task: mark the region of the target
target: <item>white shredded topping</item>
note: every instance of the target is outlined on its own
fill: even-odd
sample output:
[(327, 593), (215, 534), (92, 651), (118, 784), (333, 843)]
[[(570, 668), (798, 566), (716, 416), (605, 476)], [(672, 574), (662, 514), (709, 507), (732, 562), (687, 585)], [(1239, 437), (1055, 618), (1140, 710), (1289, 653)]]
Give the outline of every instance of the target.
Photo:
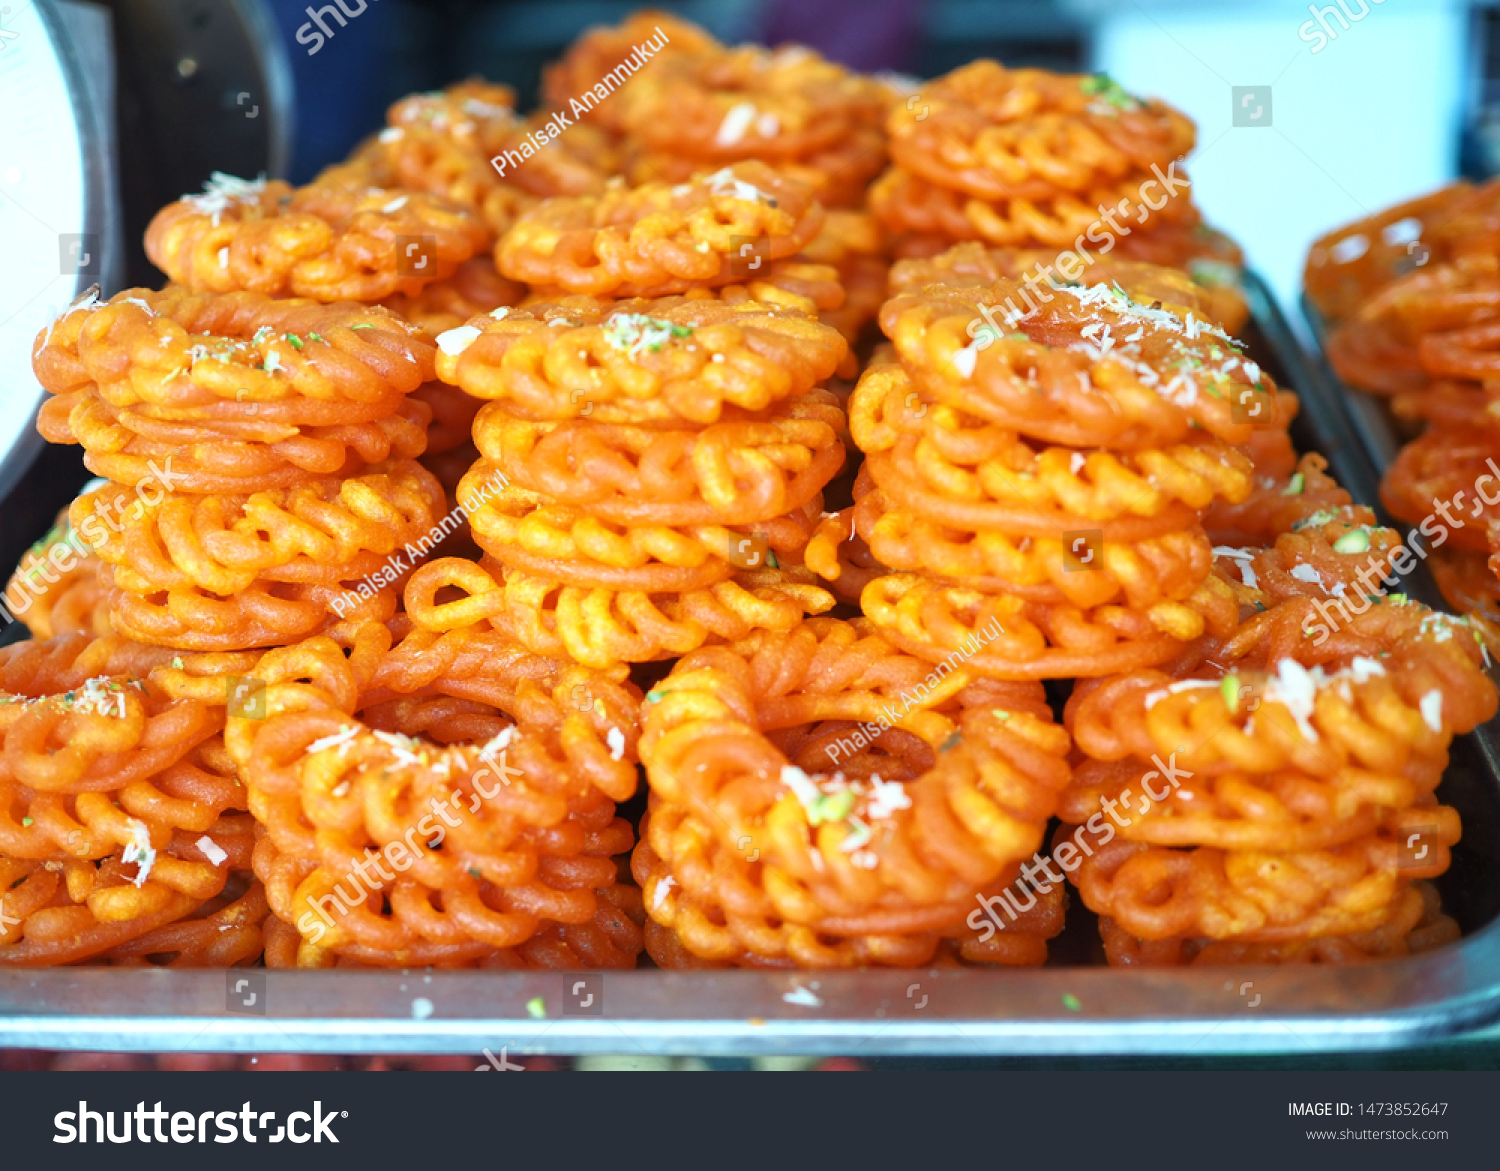
[(616, 761), (620, 761), (623, 757), (626, 745), (625, 737), (618, 727), (611, 727), (606, 734), (606, 743), (610, 751), (611, 758)]
[(1168, 695), (1194, 689), (1210, 688), (1217, 689), (1221, 686), (1221, 680), (1208, 680), (1188, 679), (1174, 682), (1163, 689), (1158, 690), (1147, 695), (1145, 700), (1148, 711)]
[(652, 902), (652, 910), (659, 910), (668, 899), (671, 888), (677, 884), (673, 876), (669, 874), (656, 887)]
[(897, 782), (883, 781), (877, 773), (870, 778), (870, 790), (867, 808), (867, 815), (873, 819), (885, 819), (890, 817), (896, 810), (912, 808), (912, 802), (903, 785)]
[(198, 213), (212, 216), (213, 225), (218, 226), (220, 215), (235, 202), (253, 203), (257, 201), (267, 185), (264, 175), (256, 180), (248, 180), (216, 171), (204, 185), (203, 193), (183, 195), (183, 201), (189, 203)]
[(229, 856), (212, 838), (205, 834), (198, 839), (195, 843), (213, 865), (217, 866), (223, 864)]
[(1317, 690), (1329, 682), (1321, 668), (1308, 669), (1288, 658), (1279, 662), (1277, 675), (1268, 682), (1265, 693), (1266, 702), (1281, 703), (1292, 716), (1305, 739), (1315, 742), (1320, 738), (1309, 720), (1313, 713)]
[(815, 1008), (823, 1006), (823, 1000), (808, 988), (799, 985), (793, 991), (783, 994), (783, 1000), (791, 1004)]
[(1356, 684), (1361, 684), (1376, 676), (1384, 676), (1387, 672), (1377, 660), (1361, 656), (1355, 656), (1351, 662), (1349, 670), (1351, 676)]
[(497, 320), (503, 319), (508, 316), (510, 309), (508, 306), (500, 306), (489, 312), (490, 317)]
[(711, 193), (718, 195), (729, 195), (734, 198), (750, 202), (764, 202), (773, 206), (777, 203), (774, 198), (752, 184), (737, 177), (730, 168), (725, 167), (708, 177)]
[(1070, 469), (1072, 474), (1076, 475), (1086, 467), (1086, 458), (1082, 453), (1074, 452), (1070, 458)]
[(478, 328), (466, 325), (451, 329), (439, 335), (436, 340), (439, 347), (444, 354), (453, 355), (461, 354), (480, 336), (481, 332)]
[(785, 765), (781, 770), (780, 779), (796, 797), (806, 811), (810, 813), (815, 809), (821, 799), (822, 793), (806, 772), (794, 765)]
[(1443, 728), (1442, 721), (1442, 693), (1435, 689), (1425, 694), (1419, 702), (1419, 709), (1425, 723), (1435, 733), (1441, 733)]
[(715, 143), (720, 146), (730, 146), (741, 141), (757, 117), (756, 107), (751, 102), (741, 102), (732, 107), (725, 116), (715, 135)]
[(320, 739), (308, 745), (305, 751), (310, 754), (316, 753), (347, 744), (355, 739), (359, 730), (358, 725), (349, 725), (339, 732), (330, 735)]
[(219, 249), (217, 255), (218, 263), (220, 267), (228, 267), (229, 261), (229, 248), (225, 246)]
[(378, 140), (382, 143), (391, 143), (400, 140), (404, 135), (404, 129), (399, 127), (388, 127), (379, 131)]
[(1337, 242), (1330, 251), (1335, 263), (1344, 264), (1352, 262), (1365, 254), (1369, 247), (1369, 240), (1362, 234), (1357, 234)]
[(401, 209), (408, 203), (409, 196), (404, 194), (381, 207), (381, 212), (387, 214), (391, 214)]
[(972, 377), (976, 366), (979, 351), (976, 347), (977, 339), (954, 353), (952, 359), (952, 364), (961, 376), (967, 379)]
[(424, 758), (417, 755), (414, 750), (422, 748), (421, 742), (405, 736), (376, 730), (372, 734), (392, 749), (393, 753), (401, 764), (418, 765), (424, 763)]
[(150, 842), (149, 829), (137, 819), (129, 819), (131, 841), (125, 845), (121, 858), (122, 863), (137, 863), (138, 872), (133, 884), (138, 888), (142, 887), (147, 879), (154, 864), (156, 853)]
[(1310, 564), (1302, 563), (1290, 570), (1290, 575), (1299, 580), (1312, 584), (1322, 585), (1322, 579), (1315, 569)]
[(516, 726), (512, 724), (508, 726), (486, 743), (480, 751), (481, 758), (488, 760), (492, 758), (494, 752), (506, 749), (516, 733)]

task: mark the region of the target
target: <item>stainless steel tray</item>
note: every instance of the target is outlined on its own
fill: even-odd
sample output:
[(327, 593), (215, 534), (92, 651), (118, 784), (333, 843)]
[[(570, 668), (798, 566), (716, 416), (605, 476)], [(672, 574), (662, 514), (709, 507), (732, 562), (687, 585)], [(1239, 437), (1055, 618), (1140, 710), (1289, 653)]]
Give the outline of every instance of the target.
[[(1441, 793), (1464, 816), (1465, 836), (1441, 885), (1446, 906), (1467, 932), (1461, 942), (1422, 956), (1355, 967), (1293, 966), (1140, 971), (1089, 966), (1099, 952), (1092, 916), (1076, 904), (1047, 968), (1032, 970), (960, 969), (816, 973), (634, 971), (621, 973), (357, 971), (346, 972), (109, 970), (82, 968), (0, 971), (0, 1046), (168, 1051), (251, 1051), (469, 1053), (483, 1066), (489, 1054), (805, 1054), (957, 1056), (1299, 1054), (1413, 1048), (1460, 1036), (1488, 1036), (1500, 1013), (1500, 761), (1492, 728), (1459, 741)], [(1282, 384), (1297, 387), (1304, 404), (1296, 439), (1328, 455), (1335, 473), (1357, 498), (1374, 501), (1376, 466), (1353, 436), (1334, 386), (1299, 346), (1262, 282), (1251, 275), (1247, 287), (1253, 305), (1252, 353)]]

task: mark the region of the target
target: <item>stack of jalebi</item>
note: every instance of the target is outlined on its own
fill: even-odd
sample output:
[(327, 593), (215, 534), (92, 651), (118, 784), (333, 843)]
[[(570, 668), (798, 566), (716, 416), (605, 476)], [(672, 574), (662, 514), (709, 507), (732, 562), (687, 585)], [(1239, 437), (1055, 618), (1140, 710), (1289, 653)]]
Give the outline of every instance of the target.
[(1500, 464), (1500, 290), (1500, 182), (1478, 187), (1460, 183), (1339, 229), (1314, 243), (1303, 275), (1308, 297), (1331, 328), (1325, 341), (1329, 360), (1346, 384), (1388, 398), (1398, 425), (1409, 433), (1421, 430), (1387, 469), (1381, 497), (1393, 516), (1421, 528), (1420, 543), (1429, 542), (1437, 581), (1448, 603), (1491, 620), (1500, 618), (1500, 580), (1486, 569), (1486, 559), (1493, 551), (1486, 529), (1500, 533)]
[[(723, 200), (702, 183), (693, 210), (663, 215), (636, 208), (634, 230), (595, 226), (585, 209), (575, 218), (563, 199), (543, 204), (536, 222), (524, 219), (500, 244), (502, 270), (546, 287), (593, 293), (495, 311), (439, 338), (438, 376), (487, 403), (475, 418), (474, 435), (481, 457), (457, 490), (477, 542), (489, 556), (479, 564), (452, 558), (429, 563), (413, 576), (406, 594), (407, 613), (419, 627), (440, 632), (488, 622), (541, 654), (566, 655), (593, 667), (679, 655), (713, 640), (737, 640), (757, 629), (786, 630), (835, 602), (798, 562), (822, 512), (821, 490), (843, 465), (843, 412), (822, 385), (847, 357), (844, 337), (812, 316), (818, 306), (771, 287), (762, 303), (756, 283), (726, 296), (730, 257), (725, 212), (776, 227), (770, 256), (791, 255), (816, 231), (824, 213), (802, 188), (753, 163), (732, 172)], [(752, 175), (780, 196), (772, 203), (738, 194)], [(614, 294), (671, 291), (682, 295), (615, 301), (594, 299)], [(622, 198), (654, 196), (642, 188)]]
[(920, 87), (920, 93), (893, 107), (886, 122), (893, 165), (870, 190), (870, 209), (894, 239), (898, 256), (929, 256), (960, 240), (978, 240), (996, 246), (1071, 249), (1087, 257), (1091, 244), (1133, 259), (1181, 267), (1198, 258), (1238, 263), (1240, 253), (1226, 238), (1204, 226), (1187, 190), (1191, 184), (1175, 167), (1195, 142), (1192, 121), (1161, 101), (1136, 99), (1105, 76), (1059, 75), (1036, 69), (1010, 70), (991, 60), (978, 60)]
[[(1028, 293), (1013, 279), (983, 287), (934, 286), (887, 302), (880, 323), (895, 344), (867, 369), (850, 402), (851, 433), (866, 456), (851, 511), (827, 520), (807, 552), (807, 563), (825, 577), (842, 577), (837, 548), (856, 533), (877, 563), (896, 572), (870, 578), (860, 595), (864, 612), (894, 645), (934, 662), (961, 654), (970, 670), (999, 679), (1084, 677), (1163, 663), (1206, 631), (1226, 635), (1237, 620), (1235, 599), (1212, 574), (1212, 547), (1200, 521), (1212, 501), (1241, 502), (1251, 491), (1251, 461), (1236, 448), (1279, 417), (1274, 386), (1223, 331), (1195, 314), (1144, 305), (1118, 286), (1065, 286), (1010, 326), (996, 321)], [(970, 639), (997, 626), (998, 630), (973, 651)]]
[(565, 123), (548, 128), (549, 114), (542, 112), (523, 118), (512, 109), (514, 96), (506, 87), (470, 80), (436, 93), (411, 95), (390, 107), (387, 128), (361, 146), (346, 165), (325, 172), (325, 179), (339, 174), (360, 178), (375, 187), (435, 195), (474, 211), (494, 237), (504, 233), (520, 213), (540, 198), (598, 192), (620, 168), (618, 154), (608, 134), (592, 126)]
[[(600, 196), (547, 200), (519, 220), (495, 248), (500, 273), (532, 286), (526, 304), (561, 301), (571, 294), (616, 298), (678, 294), (736, 302), (748, 299), (802, 311), (836, 327), (852, 345), (883, 299), (886, 267), (879, 234), (868, 214), (849, 211), (826, 212), (806, 186), (758, 162), (741, 162), (685, 183), (649, 182), (633, 188), (615, 185)], [(840, 373), (851, 378), (857, 370), (851, 360)]]
[[(70, 527), (66, 507), (58, 516), (53, 528), (30, 548), (22, 558), (0, 598), (8, 613), (21, 621), (35, 639), (48, 639), (57, 635), (81, 632), (101, 636), (112, 633), (105, 594), (100, 574), (102, 562)], [(85, 492), (103, 484), (95, 481)]]
[(878, 637), (869, 622), (813, 618), (790, 633), (760, 632), (734, 647), (705, 648), (686, 655), (646, 699), (641, 753), (653, 794), (632, 865), (650, 916), (645, 945), (662, 967), (754, 966), (789, 967), (918, 966), (944, 958), (1028, 965), (1046, 960), (1046, 939), (1061, 930), (1061, 889), (1045, 908), (984, 945), (964, 926), (979, 894), (994, 894), (1008, 885), (1039, 846), (1068, 776), (1068, 736), (1054, 723), (1040, 685), (979, 680), (963, 669), (937, 671)]
[(380, 307), (276, 300), (254, 293), (192, 294), (176, 289), (158, 293), (132, 289), (103, 304), (93, 298), (75, 305), (37, 340), (33, 366), (52, 398), (43, 405), (38, 426), (46, 439), (85, 446), (87, 465), (112, 481), (76, 500), (70, 511), (71, 526), (98, 554), (114, 630), (129, 637), (187, 650), (234, 650), (269, 646), (305, 636), (340, 619), (390, 617), (408, 561), (389, 558), (428, 535), (447, 510), (441, 487), (420, 465), (431, 408), (406, 396), (432, 377), (432, 345)]
[(228, 676), (252, 671), (256, 654), (173, 656), (171, 650), (79, 633), (0, 649), (0, 891), (0, 966), (38, 966), (96, 960), (118, 963), (168, 963), (181, 966), (225, 966), (254, 961), (261, 953), (266, 901), (249, 872), (253, 833), (244, 792), (223, 744)]
[(1417, 950), (1456, 938), (1457, 927), (1439, 913), (1435, 891), (1416, 881), (1443, 874), (1460, 833), (1459, 816), (1433, 795), (1447, 765), (1450, 740), (1495, 714), (1496, 695), (1480, 664), (1488, 652), (1477, 629), (1371, 585), (1410, 558), (1394, 530), (1375, 528), (1370, 510), (1346, 505), (1307, 514), (1269, 547), (1222, 550), (1239, 567), (1232, 584), (1249, 616), (1228, 638), (1207, 638), (1175, 662), (1172, 674), (1138, 670), (1076, 687), (1065, 720), (1084, 755), (1062, 804), (1054, 854), (1071, 869), (1085, 903), (1100, 915), (1106, 954), (1113, 964), (1353, 961)]
[(748, 45), (732, 48), (716, 46), (695, 52), (677, 52), (656, 63), (650, 77), (625, 88), (618, 96), (621, 126), (627, 136), (627, 176), (636, 183), (652, 180), (683, 181), (732, 163), (755, 158), (806, 184), (826, 206), (842, 208), (862, 207), (868, 184), (886, 164), (883, 122), (896, 97), (892, 89), (877, 80), (854, 73), (801, 45), (774, 50)]
[(394, 646), (387, 628), (371, 622), (342, 645), (325, 637), (266, 653), (256, 670), (266, 687), (263, 719), (232, 718), (225, 738), (248, 786), (250, 807), (259, 823), (253, 868), (264, 884), (282, 936), (266, 953), (269, 966), (633, 967), (641, 948), (639, 892), (620, 886), (614, 857), (630, 850), (634, 835), (614, 807), (635, 793), (638, 690), (627, 683), (624, 666), (603, 673), (526, 652), (493, 631), (411, 632)]

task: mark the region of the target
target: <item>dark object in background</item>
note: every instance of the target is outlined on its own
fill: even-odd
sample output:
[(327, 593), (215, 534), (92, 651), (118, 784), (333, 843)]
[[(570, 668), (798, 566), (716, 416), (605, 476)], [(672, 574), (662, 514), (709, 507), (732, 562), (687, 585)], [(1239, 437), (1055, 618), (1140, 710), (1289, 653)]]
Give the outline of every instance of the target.
[(164, 279), (146, 259), (142, 241), (144, 229), (158, 209), (188, 192), (197, 191), (214, 170), (245, 177), (285, 174), (290, 161), (296, 107), (287, 56), (276, 25), (262, 0), (107, 0), (114, 20), (119, 176), (127, 238), (126, 285), (159, 287)]

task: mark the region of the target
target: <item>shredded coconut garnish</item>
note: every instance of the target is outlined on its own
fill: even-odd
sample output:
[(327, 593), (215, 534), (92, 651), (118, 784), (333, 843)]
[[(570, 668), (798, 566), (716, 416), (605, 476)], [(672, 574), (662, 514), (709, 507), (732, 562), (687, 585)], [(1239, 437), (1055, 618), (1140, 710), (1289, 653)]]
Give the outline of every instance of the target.
[(481, 335), (481, 331), (476, 327), (465, 325), (444, 332), (437, 337), (437, 344), (443, 353), (451, 356), (461, 354)]
[(776, 207), (776, 200), (770, 195), (746, 181), (740, 179), (726, 166), (708, 177), (711, 193), (719, 195), (729, 195), (734, 198), (750, 202), (762, 202)]
[(877, 773), (869, 779), (870, 789), (868, 798), (867, 813), (871, 819), (880, 820), (889, 818), (896, 810), (912, 808), (912, 802), (903, 785), (898, 782), (883, 781)]
[(1074, 452), (1070, 458), (1070, 471), (1075, 476), (1086, 467), (1086, 458), (1082, 453)]
[(138, 888), (142, 887), (147, 879), (154, 864), (156, 853), (150, 842), (149, 829), (137, 819), (129, 819), (131, 841), (125, 845), (121, 858), (122, 863), (137, 863), (138, 872), (133, 884)]
[(405, 206), (410, 196), (402, 195), (381, 207), (381, 212), (387, 214), (391, 214), (399, 210)]
[(1361, 656), (1355, 656), (1351, 662), (1349, 670), (1350, 675), (1356, 684), (1363, 684), (1373, 677), (1386, 675), (1386, 671), (1379, 662), (1373, 659)]
[(611, 758), (616, 761), (620, 761), (623, 757), (626, 745), (625, 737), (617, 727), (611, 727), (606, 734), (606, 743), (610, 751)]
[(391, 143), (400, 140), (404, 135), (404, 129), (397, 127), (389, 127), (379, 131), (378, 140), (382, 143)]
[(209, 835), (202, 835), (195, 843), (213, 865), (218, 866), (227, 860), (228, 855)]
[(1425, 723), (1435, 733), (1442, 733), (1442, 693), (1435, 689), (1425, 694), (1419, 702), (1419, 709)]
[(953, 354), (952, 363), (954, 367), (963, 378), (971, 378), (975, 369), (979, 352), (976, 346), (978, 339)]
[(1165, 688), (1149, 693), (1146, 697), (1146, 706), (1148, 710), (1169, 695), (1189, 690), (1205, 688), (1219, 689), (1221, 685), (1221, 680), (1208, 680), (1188, 679), (1174, 682)]
[(183, 195), (183, 201), (189, 203), (195, 211), (212, 217), (212, 222), (216, 227), (219, 223), (221, 214), (236, 202), (252, 203), (258, 201), (266, 186), (266, 179), (264, 175), (255, 180), (248, 180), (216, 171), (204, 185), (203, 193)]
[(799, 985), (792, 991), (783, 994), (783, 1000), (791, 1004), (815, 1008), (823, 1005), (823, 1000), (808, 988)]
[(422, 748), (421, 742), (406, 736), (376, 730), (371, 734), (390, 747), (398, 762), (408, 765), (419, 765), (425, 763), (425, 757), (417, 754), (417, 750)]
[(507, 306), (500, 306), (490, 312), (489, 316), (494, 319), (498, 320), (506, 318), (511, 308)]
[(488, 760), (492, 759), (494, 753), (506, 749), (516, 733), (516, 725), (510, 725), (504, 729), (483, 746), (480, 752), (480, 758)]
[(642, 314), (615, 314), (606, 321), (604, 329), (605, 340), (614, 349), (624, 352), (633, 359), (646, 349), (656, 352), (672, 338), (691, 336), (693, 328), (676, 324)]
[(751, 102), (741, 102), (732, 107), (726, 114), (715, 136), (716, 145), (731, 146), (741, 141), (757, 117), (756, 107)]
[(656, 910), (661, 908), (667, 900), (671, 888), (677, 884), (673, 876), (667, 875), (656, 887), (652, 902), (652, 909)]
[(335, 733), (309, 744), (305, 750), (309, 754), (318, 753), (329, 749), (345, 745), (353, 741), (358, 734), (359, 729), (357, 725), (349, 725), (339, 732)]
[(1312, 584), (1323, 585), (1321, 577), (1311, 565), (1303, 563), (1296, 566), (1290, 570), (1290, 576), (1299, 580)]

